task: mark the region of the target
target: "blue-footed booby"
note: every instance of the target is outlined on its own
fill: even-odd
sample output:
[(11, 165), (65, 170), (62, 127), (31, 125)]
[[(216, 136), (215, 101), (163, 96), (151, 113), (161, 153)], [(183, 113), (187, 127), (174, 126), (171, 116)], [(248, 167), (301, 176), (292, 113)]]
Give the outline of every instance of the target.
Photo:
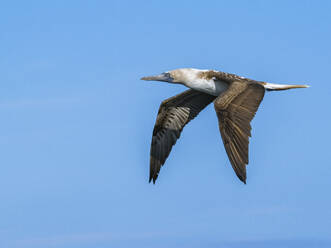
[(155, 81), (161, 81), (176, 84), (182, 84), (190, 89), (163, 101), (160, 105), (153, 132), (150, 154), (150, 174), (149, 181), (155, 183), (161, 168), (164, 164), (173, 146), (179, 137), (185, 125), (193, 119), (208, 105), (214, 101), (214, 107), (218, 118), (219, 128), (225, 149), (231, 164), (236, 174), (241, 181), (246, 183), (246, 166), (248, 163), (248, 152), (249, 138), (251, 135), (251, 127), (250, 123), (254, 116), (265, 94), (265, 90), (270, 91), (285, 90), (297, 88), (307, 88), (307, 85), (274, 84), (261, 81), (257, 81), (232, 74), (214, 70), (202, 70), (190, 68), (185, 68), (165, 72), (159, 75), (144, 77), (140, 80)]

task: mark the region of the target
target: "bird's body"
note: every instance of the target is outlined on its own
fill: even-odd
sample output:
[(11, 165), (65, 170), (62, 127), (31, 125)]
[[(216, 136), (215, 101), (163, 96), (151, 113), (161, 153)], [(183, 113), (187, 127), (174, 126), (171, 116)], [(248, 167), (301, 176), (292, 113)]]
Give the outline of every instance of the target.
[(161, 103), (153, 133), (151, 149), (150, 168), (150, 178), (154, 183), (157, 178), (161, 167), (165, 162), (173, 146), (180, 136), (182, 130), (187, 123), (198, 115), (201, 110), (214, 101), (214, 106), (219, 122), (219, 128), (225, 148), (232, 166), (240, 180), (246, 183), (246, 166), (248, 163), (248, 145), (251, 134), (251, 129), (250, 122), (253, 118), (264, 96), (265, 90), (283, 90), (295, 88), (306, 88), (306, 85), (295, 85), (273, 84), (265, 82), (253, 80), (228, 73), (212, 70), (201, 70), (188, 68), (169, 71), (156, 76), (145, 77), (141, 80), (156, 81), (162, 81), (177, 84), (182, 84), (191, 89), (166, 100)]
[(187, 81), (184, 85), (188, 87), (189, 88), (202, 92), (215, 96), (218, 96), (228, 88), (228, 84), (226, 82), (211, 78), (197, 77), (196, 77), (192, 79), (194, 80)]

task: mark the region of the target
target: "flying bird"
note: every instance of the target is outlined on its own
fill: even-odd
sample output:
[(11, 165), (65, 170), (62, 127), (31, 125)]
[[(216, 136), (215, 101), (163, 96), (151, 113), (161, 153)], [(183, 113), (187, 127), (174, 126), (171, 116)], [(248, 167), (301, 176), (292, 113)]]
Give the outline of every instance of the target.
[(160, 81), (175, 84), (182, 84), (190, 89), (163, 101), (160, 106), (153, 131), (150, 154), (150, 174), (149, 181), (155, 183), (161, 168), (164, 164), (178, 138), (179, 138), (184, 126), (197, 116), (206, 106), (213, 102), (218, 119), (219, 128), (225, 149), (231, 164), (236, 174), (240, 180), (246, 184), (246, 166), (249, 162), (248, 157), (249, 138), (251, 135), (251, 127), (250, 123), (254, 116), (264, 96), (266, 90), (270, 91), (285, 90), (297, 88), (307, 88), (307, 85), (298, 85), (274, 84), (250, 79), (233, 74), (214, 70), (202, 70), (190, 68), (186, 68), (168, 71), (156, 76), (150, 76), (141, 78), (141, 80), (152, 81)]

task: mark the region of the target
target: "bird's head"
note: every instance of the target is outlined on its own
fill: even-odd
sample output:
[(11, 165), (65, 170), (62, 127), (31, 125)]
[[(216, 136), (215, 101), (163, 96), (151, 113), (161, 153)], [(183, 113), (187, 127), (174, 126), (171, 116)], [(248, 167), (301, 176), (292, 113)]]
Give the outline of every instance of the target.
[(158, 75), (152, 76), (142, 77), (141, 80), (150, 81), (160, 81), (172, 83), (177, 84), (184, 84), (189, 81), (192, 80), (193, 77), (197, 76), (197, 73), (199, 73), (199, 70), (189, 68), (186, 68), (182, 69), (178, 69), (165, 72)]
[(141, 80), (150, 81), (161, 81), (166, 82), (173, 83), (174, 79), (172, 76), (170, 71), (166, 72), (164, 72), (158, 75), (157, 75), (142, 77)]

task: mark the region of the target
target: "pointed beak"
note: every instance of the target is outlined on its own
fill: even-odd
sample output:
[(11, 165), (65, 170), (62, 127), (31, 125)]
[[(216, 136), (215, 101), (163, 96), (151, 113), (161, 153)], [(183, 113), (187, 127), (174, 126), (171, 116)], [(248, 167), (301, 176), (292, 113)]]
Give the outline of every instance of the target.
[(169, 75), (168, 77), (165, 73), (161, 73), (163, 74), (152, 76), (142, 77), (141, 80), (150, 81), (167, 81), (165, 82), (169, 81)]

